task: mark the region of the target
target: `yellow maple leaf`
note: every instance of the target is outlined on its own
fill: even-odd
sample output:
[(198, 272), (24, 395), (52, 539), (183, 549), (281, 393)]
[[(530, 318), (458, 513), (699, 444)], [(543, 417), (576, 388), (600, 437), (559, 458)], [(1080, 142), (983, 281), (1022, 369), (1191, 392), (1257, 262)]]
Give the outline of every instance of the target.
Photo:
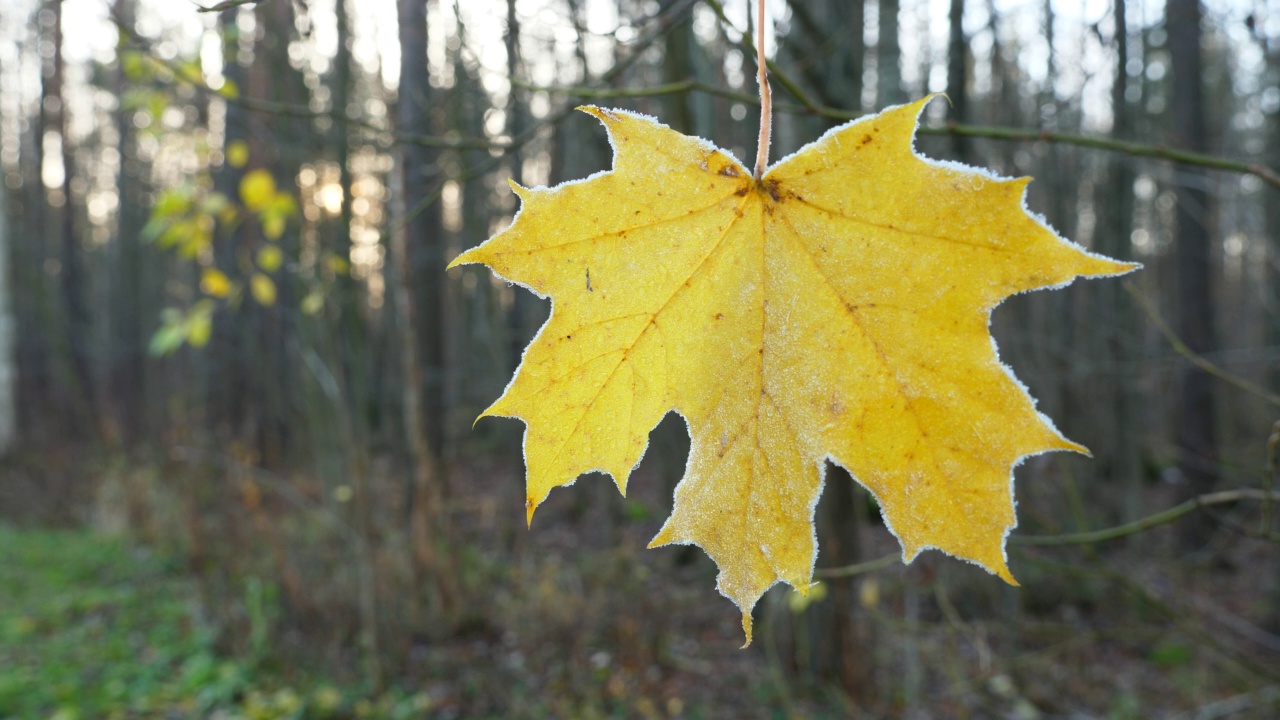
[(615, 149), (614, 170), (552, 188), (516, 189), (523, 207), (511, 226), (450, 264), (479, 263), (553, 301), (552, 316), (528, 348), (512, 384), (484, 414), (524, 420), (528, 517), (552, 490), (592, 470), (611, 474), (622, 491), (646, 448), (649, 432), (669, 410), (684, 416), (692, 441), (686, 472), (676, 491), (673, 512), (650, 546), (690, 542), (703, 548), (719, 566), (718, 588), (740, 607), (749, 643), (751, 607), (778, 580), (807, 592), (817, 554), (813, 520), (827, 458), (843, 466), (874, 494), (908, 561), (929, 546), (978, 564), (1012, 583), (1004, 552), (1005, 536), (1015, 524), (1010, 470), (1025, 456), (1051, 450), (1087, 451), (1058, 433), (999, 360), (987, 327), (992, 309), (1011, 294), (1067, 283), (1078, 276), (1118, 275), (1137, 267), (1093, 255), (1057, 236), (1023, 207), (1026, 179), (1002, 179), (971, 168), (926, 160), (912, 151), (913, 136), (925, 99), (838, 127), (770, 169), (759, 180), (727, 153), (636, 114), (585, 107), (606, 126)]

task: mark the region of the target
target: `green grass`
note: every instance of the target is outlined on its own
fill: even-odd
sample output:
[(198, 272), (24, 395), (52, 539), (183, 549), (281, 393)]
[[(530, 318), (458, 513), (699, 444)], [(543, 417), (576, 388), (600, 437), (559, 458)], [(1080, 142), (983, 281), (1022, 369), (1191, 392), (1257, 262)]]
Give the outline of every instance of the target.
[(428, 704), (426, 696), (397, 694), (368, 699), (317, 680), (302, 692), (256, 672), (250, 660), (218, 657), (212, 632), (201, 620), (193, 584), (161, 557), (127, 547), (124, 543), (81, 532), (21, 531), (0, 526), (0, 720), (55, 718), (65, 720), (208, 717), (251, 719), (353, 717), (386, 718), (418, 716)]

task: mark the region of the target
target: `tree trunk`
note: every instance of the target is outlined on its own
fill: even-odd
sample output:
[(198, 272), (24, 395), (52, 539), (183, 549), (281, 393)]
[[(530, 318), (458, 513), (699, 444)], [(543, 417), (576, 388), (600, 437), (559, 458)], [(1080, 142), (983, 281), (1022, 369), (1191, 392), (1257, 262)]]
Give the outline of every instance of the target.
[[(902, 83), (900, 37), (899, 26), (900, 0), (880, 0), (877, 57), (877, 85), (879, 100), (879, 108), (900, 104), (906, 101), (906, 95)], [(861, 37), (857, 43), (861, 46)]]
[[(1191, 167), (1179, 168), (1180, 179), (1176, 189), (1176, 235), (1175, 239), (1179, 334), (1191, 351), (1202, 355), (1215, 350), (1214, 305), (1211, 290), (1211, 261), (1209, 227), (1209, 204), (1204, 171)], [(1204, 153), (1208, 145), (1203, 101), (1201, 45), (1201, 11), (1199, 0), (1167, 0), (1166, 21), (1172, 65), (1172, 98), (1173, 132), (1172, 147)], [(1217, 456), (1211, 376), (1190, 364), (1183, 371), (1177, 414), (1178, 464), (1185, 481), (1181, 493), (1187, 498), (1213, 490), (1217, 477)], [(1181, 545), (1186, 550), (1201, 549), (1209, 540), (1212, 528), (1209, 517), (1199, 512), (1182, 523)]]
[(831, 15), (832, 25), (841, 41), (838, 43), (829, 76), (829, 84), (832, 88), (832, 93), (840, 100), (835, 105), (859, 112), (863, 109), (863, 80), (866, 50), (864, 38), (865, 12), (865, 0), (838, 0), (826, 3)]
[[(809, 648), (808, 663), (816, 680), (839, 685), (856, 706), (866, 706), (874, 689), (870, 679), (871, 668), (864, 649), (866, 627), (860, 615), (853, 583), (847, 580), (837, 580), (827, 585), (829, 594), (827, 600), (812, 605), (794, 621), (797, 646)], [(829, 463), (822, 495), (815, 518), (822, 567), (853, 565), (861, 559), (860, 537), (866, 493), (842, 467)], [(839, 39), (841, 45), (829, 51), (833, 58), (830, 69), (822, 78), (824, 96), (848, 95), (853, 108), (861, 108), (863, 46), (861, 28), (865, 18), (862, 0), (829, 0), (819, 6), (828, 36)], [(897, 16), (897, 0), (881, 0), (880, 44), (878, 50), (878, 93), (881, 106), (902, 101)], [(891, 28), (886, 29), (886, 12), (892, 19)]]
[[(825, 647), (825, 656), (815, 658), (815, 671), (824, 679), (837, 682), (856, 703), (865, 703), (871, 690), (870, 669), (861, 641), (862, 631), (853, 581), (836, 579), (829, 585), (830, 601), (817, 606), (814, 647)], [(860, 534), (865, 503), (865, 490), (841, 467), (828, 464), (824, 495), (818, 507), (823, 516), (817, 519), (823, 531), (820, 535), (820, 554), (823, 566), (841, 566), (855, 564), (861, 560)]]
[[(141, 440), (144, 435), (144, 408), (146, 344), (143, 325), (142, 287), (143, 283), (141, 224), (138, 209), (144, 205), (138, 189), (139, 169), (133, 112), (121, 104), (115, 116), (120, 162), (116, 183), (116, 192), (118, 197), (114, 271), (112, 280), (111, 325), (108, 375), (114, 415), (112, 420), (121, 440), (127, 445)], [(114, 13), (118, 23), (132, 31), (134, 15), (134, 0), (115, 0)], [(117, 63), (115, 82), (118, 95), (123, 97), (128, 83), (121, 63)]]
[[(248, 419), (251, 393), (249, 363), (246, 358), (248, 343), (244, 317), (250, 311), (243, 306), (238, 313), (222, 312), (214, 314), (213, 338), (206, 350), (210, 356), (207, 406), (209, 410), (210, 429), (217, 442), (228, 443), (237, 438)], [(241, 42), (236, 20), (239, 9), (222, 12), (219, 18), (220, 31), (223, 37), (223, 75), (227, 82), (233, 83), (243, 91), (248, 87), (247, 73), (238, 58)], [(230, 228), (224, 227), (215, 235), (213, 251), (215, 267), (233, 277), (237, 274), (236, 263), (244, 228), (238, 224)], [(235, 143), (247, 143), (249, 139), (247, 111), (240, 104), (225, 102), (225, 149)], [(245, 172), (225, 161), (214, 177), (215, 189), (230, 198), (238, 197), (238, 186)]]
[[(1269, 348), (1280, 347), (1280, 205), (1273, 195), (1262, 195), (1265, 208), (1266, 231), (1268, 240), (1266, 251), (1267, 263), (1262, 269), (1264, 293), (1262, 299), (1262, 310), (1265, 321), (1264, 340)], [(1280, 167), (1280, 108), (1274, 108), (1267, 119), (1266, 157), (1265, 166), (1272, 168)], [(1267, 43), (1267, 78), (1271, 87), (1280, 86), (1280, 39), (1272, 38)], [(1269, 631), (1280, 633), (1280, 583), (1273, 583), (1269, 599), (1269, 609), (1264, 622)], [(1273, 390), (1280, 387), (1280, 362), (1272, 362), (1263, 381)], [(1280, 572), (1280, 562), (1273, 566), (1273, 572)], [(1273, 487), (1280, 479), (1272, 477)], [(1263, 189), (1266, 194), (1271, 189)]]
[[(1270, 347), (1280, 347), (1280, 203), (1276, 202), (1274, 195), (1262, 195), (1265, 207), (1266, 229), (1269, 242), (1267, 249), (1268, 263), (1264, 270), (1265, 284), (1268, 293), (1264, 298), (1264, 316), (1266, 320), (1266, 344)], [(1265, 166), (1272, 168), (1280, 168), (1280, 108), (1272, 110), (1267, 119), (1267, 155)], [(1267, 78), (1271, 87), (1280, 87), (1280, 38), (1273, 38), (1267, 44)], [(1273, 363), (1266, 379), (1273, 389), (1280, 387), (1280, 362)], [(1264, 193), (1273, 191), (1264, 188)]]
[[(964, 0), (950, 0), (947, 88), (948, 97), (951, 103), (949, 117), (952, 122), (965, 123), (968, 119), (968, 49), (963, 26)], [(955, 159), (964, 162), (968, 160), (969, 150), (968, 138), (955, 134), (952, 138), (952, 153)]]
[[(1137, 336), (1134, 309), (1128, 295), (1115, 283), (1099, 283), (1095, 317), (1111, 317), (1111, 329), (1105, 334), (1103, 351), (1110, 367), (1116, 368), (1111, 380), (1097, 383), (1103, 390), (1098, 407), (1113, 407), (1109, 445), (1105, 454), (1099, 453), (1108, 466), (1103, 470), (1121, 486), (1121, 515), (1127, 520), (1135, 520), (1143, 515), (1140, 443), (1144, 435), (1138, 405), (1138, 374), (1126, 368), (1136, 367), (1138, 358), (1137, 348), (1133, 338)], [(1135, 179), (1127, 158), (1115, 157), (1110, 159), (1109, 181), (1098, 185), (1107, 196), (1099, 198), (1099, 205), (1106, 213), (1105, 224), (1100, 226), (1096, 246), (1101, 253), (1117, 259), (1127, 259), (1133, 254), (1130, 240), (1133, 227), (1133, 186)], [(1130, 115), (1126, 98), (1128, 86), (1128, 45), (1126, 0), (1116, 0), (1114, 10), (1116, 61), (1111, 95), (1113, 124), (1111, 135), (1118, 140), (1130, 140)]]
[[(9, 231), (9, 191), (6, 183), (0, 182), (0, 455), (6, 454), (13, 449), (17, 438), (17, 411), (15, 389), (17, 374), (15, 351), (15, 326), (11, 292), (13, 286), (11, 274), (11, 241)], [(0, 107), (0, 128), (5, 128), (3, 107)], [(0, 130), (0, 144), (3, 144), (3, 130)]]
[[(662, 70), (664, 83), (673, 83), (686, 80), (694, 76), (691, 57), (696, 40), (693, 34), (692, 17), (685, 15), (675, 22), (665, 36)], [(693, 93), (675, 93), (667, 96), (664, 101), (664, 114), (663, 121), (677, 131), (687, 133), (695, 133), (692, 105)], [(515, 0), (508, 0), (513, 6)]]
[[(420, 588), (436, 593), (429, 614), (438, 617), (453, 610), (452, 578), (438, 547), (445, 538), (443, 504), (446, 476), (439, 456), (443, 425), (443, 308), (444, 269), (441, 225), (436, 202), (424, 211), (419, 205), (440, 189), (432, 183), (431, 175), (437, 171), (435, 152), (419, 145), (403, 144), (401, 148), (399, 173), (400, 197), (408, 217), (393, 238), (393, 260), (398, 278), (396, 297), (400, 326), (401, 361), (405, 384), (403, 396), (404, 427), (410, 451), (413, 479), (410, 488), (410, 532)], [(399, 36), (401, 47), (400, 85), (396, 111), (399, 131), (425, 135), (431, 133), (426, 3), (421, 0), (399, 0)]]
[[(508, 76), (513, 80), (509, 91), (505, 112), (508, 135), (513, 138), (522, 136), (528, 127), (526, 102), (513, 81), (519, 77), (522, 67), (520, 52), (520, 27), (516, 13), (516, 0), (507, 0), (507, 19), (505, 41)], [(548, 310), (546, 304), (531, 293), (521, 290), (514, 293), (509, 319), (509, 338), (512, 358), (511, 369), (517, 368), (526, 347), (546, 319)], [(518, 150), (510, 155), (509, 176), (518, 182), (522, 182), (522, 155)]]
[[(352, 57), (351, 9), (348, 0), (335, 0), (337, 45), (332, 82), (333, 97), (331, 139), (339, 174), (339, 183), (342, 193), (341, 208), (330, 249), (336, 256), (349, 263), (351, 259), (352, 242), (353, 202), (352, 174), (350, 169), (351, 135), (347, 120), (353, 86)], [(356, 423), (362, 427), (364, 423), (358, 408), (364, 405), (367, 368), (367, 333), (359, 311), (360, 293), (356, 282), (349, 272), (336, 273), (333, 296), (334, 311), (330, 316), (338, 325), (338, 359), (348, 389), (346, 412), (354, 414)]]
[(60, 210), (60, 251), (62, 299), (66, 316), (65, 330), (68, 353), (71, 364), (73, 385), (70, 389), (73, 399), (75, 432), (92, 434), (96, 426), (95, 386), (89, 352), (92, 328), (87, 296), (87, 283), (80, 244), (75, 231), (75, 206), (72, 187), (76, 172), (76, 159), (69, 134), (68, 101), (65, 85), (65, 59), (63, 49), (64, 0), (55, 0), (53, 4), (54, 18), (54, 67), (49, 94), (55, 98), (54, 128), (61, 139), (61, 160), (64, 172), (61, 191), (64, 202)]
[[(25, 237), (14, 237), (15, 268), (22, 283), (15, 298), (18, 303), (18, 374), (18, 407), (24, 438), (40, 437), (52, 430), (57, 418), (64, 414), (67, 406), (54, 381), (60, 360), (55, 354), (51, 335), (57, 327), (57, 319), (52, 309), (52, 284), (46, 273), (47, 264), (51, 257), (49, 245), (51, 214), (48, 193), (42, 177), (45, 156), (44, 139), (50, 123), (49, 108), (51, 104), (50, 83), (52, 63), (42, 56), (35, 61), (40, 83), (39, 102), (31, 132), (22, 134), (22, 156), (30, 159), (19, 167), (23, 182), (25, 213)], [(52, 34), (49, 13), (36, 12), (37, 26), (33, 35), (38, 42), (50, 41)]]

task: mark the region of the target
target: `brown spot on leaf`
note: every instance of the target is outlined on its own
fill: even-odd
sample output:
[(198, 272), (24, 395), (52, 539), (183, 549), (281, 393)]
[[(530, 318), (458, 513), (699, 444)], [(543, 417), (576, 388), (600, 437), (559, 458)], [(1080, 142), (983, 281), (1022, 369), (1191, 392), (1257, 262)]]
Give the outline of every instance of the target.
[(781, 200), (781, 191), (776, 180), (766, 180), (761, 183), (763, 189), (775, 203)]

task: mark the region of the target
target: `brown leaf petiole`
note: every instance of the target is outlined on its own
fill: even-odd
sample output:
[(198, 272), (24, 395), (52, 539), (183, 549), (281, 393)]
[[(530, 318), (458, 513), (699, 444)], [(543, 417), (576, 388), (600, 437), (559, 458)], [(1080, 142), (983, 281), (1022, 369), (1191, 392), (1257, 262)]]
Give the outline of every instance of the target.
[(757, 0), (757, 20), (756, 24), (757, 38), (756, 46), (758, 71), (757, 75), (760, 93), (761, 115), (758, 149), (754, 173), (754, 178), (760, 181), (767, 167), (771, 134), (772, 102), (771, 92), (767, 75), (767, 63), (764, 50), (765, 36), (764, 26), (765, 20), (765, 0)]

